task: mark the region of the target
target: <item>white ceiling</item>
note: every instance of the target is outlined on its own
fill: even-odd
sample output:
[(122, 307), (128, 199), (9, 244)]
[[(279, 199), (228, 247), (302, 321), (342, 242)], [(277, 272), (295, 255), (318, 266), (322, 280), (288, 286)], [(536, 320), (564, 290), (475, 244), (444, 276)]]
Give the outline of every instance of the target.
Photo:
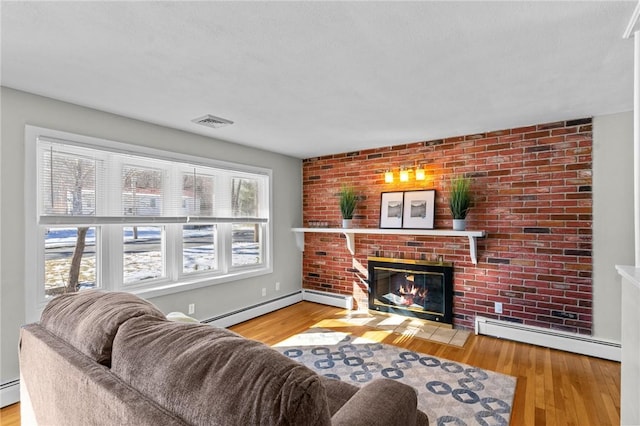
[[(207, 136), (303, 158), (575, 118), (633, 110), (633, 41), (621, 38), (635, 6), (635, 1), (559, 2), (179, 2), (1, 2), (2, 85)], [(194, 124), (190, 120), (209, 113), (235, 121), (234, 125), (216, 130)]]

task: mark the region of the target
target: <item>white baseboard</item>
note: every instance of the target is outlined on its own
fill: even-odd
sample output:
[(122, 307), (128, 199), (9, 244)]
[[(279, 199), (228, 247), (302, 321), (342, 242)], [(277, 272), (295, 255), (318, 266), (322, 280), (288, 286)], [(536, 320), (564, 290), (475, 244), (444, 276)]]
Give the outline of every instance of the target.
[(303, 289), (303, 300), (337, 307), (346, 309), (351, 310), (353, 309), (353, 297), (344, 295), (326, 292), (322, 292), (313, 290), (309, 290)]
[(0, 385), (0, 407), (5, 407), (12, 404), (16, 403), (20, 401), (20, 381), (21, 380), (17, 379)]
[(475, 324), (475, 333), (556, 349), (621, 362), (621, 344), (617, 342), (593, 338), (589, 336), (521, 324), (481, 317), (476, 317)]
[(263, 315), (283, 308), (299, 302), (303, 300), (302, 296), (302, 292), (298, 292), (254, 306), (225, 314), (202, 321), (202, 322), (225, 328)]

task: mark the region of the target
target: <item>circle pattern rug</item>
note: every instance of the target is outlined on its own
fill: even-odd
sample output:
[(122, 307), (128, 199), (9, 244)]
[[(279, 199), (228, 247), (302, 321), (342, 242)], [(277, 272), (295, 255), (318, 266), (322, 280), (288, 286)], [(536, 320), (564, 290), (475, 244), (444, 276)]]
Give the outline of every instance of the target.
[(313, 328), (294, 336), (274, 346), (279, 352), (303, 364), (322, 375), (360, 386), (378, 378), (384, 377), (400, 381), (415, 388), (418, 395), (418, 408), (427, 414), (431, 425), (508, 425), (512, 406), (516, 383), (515, 377), (480, 369), (472, 366), (420, 353), (331, 330)]

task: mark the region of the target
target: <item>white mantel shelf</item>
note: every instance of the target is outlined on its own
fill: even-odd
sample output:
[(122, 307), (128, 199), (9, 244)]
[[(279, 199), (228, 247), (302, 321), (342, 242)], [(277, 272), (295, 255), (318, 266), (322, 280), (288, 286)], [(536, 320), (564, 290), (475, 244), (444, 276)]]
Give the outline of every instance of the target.
[(348, 249), (352, 255), (355, 255), (355, 234), (372, 234), (395, 235), (411, 235), (424, 236), (447, 237), (467, 237), (469, 241), (471, 259), (473, 264), (477, 264), (477, 238), (482, 238), (486, 236), (486, 231), (460, 231), (440, 229), (398, 229), (356, 228), (352, 229), (338, 228), (292, 228), (296, 238), (296, 244), (300, 251), (304, 251), (304, 236), (306, 232), (319, 233), (340, 233), (345, 235)]

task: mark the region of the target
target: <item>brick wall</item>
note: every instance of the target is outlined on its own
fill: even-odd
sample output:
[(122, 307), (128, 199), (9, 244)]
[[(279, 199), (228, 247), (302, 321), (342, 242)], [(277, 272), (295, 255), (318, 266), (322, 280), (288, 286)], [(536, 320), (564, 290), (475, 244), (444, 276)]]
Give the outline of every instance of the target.
[[(303, 264), (303, 288), (353, 295), (358, 308), (366, 308), (366, 276), (367, 256), (376, 255), (416, 259), (430, 259), (439, 255), (454, 263), (454, 324), (458, 327), (473, 327), (474, 317), (479, 315), (532, 325), (590, 334), (592, 325), (592, 192), (592, 134), (591, 119), (587, 118), (354, 152), (307, 159), (303, 161), (303, 213), (304, 227), (311, 221), (327, 221), (333, 228), (341, 225), (337, 194), (342, 184), (354, 185), (362, 199), (354, 215), (354, 228), (379, 228), (381, 192), (436, 188), (435, 228), (451, 229), (452, 223), (447, 203), (449, 181), (453, 175), (465, 175), (473, 179), (474, 206), (467, 218), (467, 230), (486, 230), (488, 238), (478, 239), (478, 265), (471, 264), (467, 239), (463, 237), (436, 237), (369, 235), (356, 234), (356, 252), (354, 257), (348, 252), (343, 234), (307, 233)], [(397, 170), (403, 166), (414, 168), (419, 162), (427, 171), (426, 181), (415, 181), (412, 173), (408, 183), (398, 183)], [(383, 175), (386, 168), (396, 171), (395, 184), (385, 184)], [(503, 302), (503, 314), (494, 314), (494, 302)]]

